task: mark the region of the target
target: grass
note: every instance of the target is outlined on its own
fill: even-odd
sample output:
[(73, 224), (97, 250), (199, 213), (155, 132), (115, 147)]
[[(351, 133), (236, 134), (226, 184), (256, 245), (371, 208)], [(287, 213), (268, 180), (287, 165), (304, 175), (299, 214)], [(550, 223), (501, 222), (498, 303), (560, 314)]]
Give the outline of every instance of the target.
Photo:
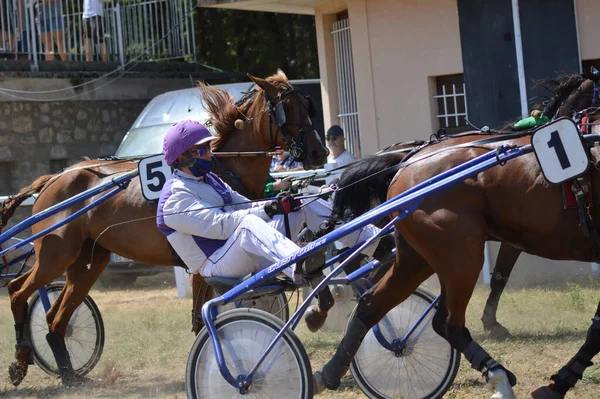
[[(56, 379), (45, 374), (37, 367), (31, 366), (27, 379), (16, 389), (9, 383), (6, 370), (12, 360), (14, 349), (14, 329), (6, 289), (0, 292), (0, 363), (4, 366), (0, 384), (0, 397), (21, 398), (185, 398), (184, 376), (188, 351), (195, 339), (190, 330), (191, 299), (178, 300), (171, 274), (162, 274), (154, 277), (140, 279), (128, 290), (93, 289), (91, 294), (101, 310), (106, 330), (106, 343), (102, 359), (89, 376), (94, 381), (92, 385), (79, 388), (64, 388)], [(582, 343), (598, 302), (598, 283), (594, 281), (586, 288), (570, 284), (563, 289), (530, 289), (510, 291), (502, 298), (498, 319), (513, 333), (513, 338), (505, 341), (488, 340), (479, 320), (487, 293), (485, 289), (476, 290), (468, 312), (468, 322), (473, 336), (491, 354), (517, 375), (519, 382), (515, 390), (517, 397), (528, 397), (531, 391), (548, 381), (548, 377), (559, 369), (577, 350)], [(307, 350), (315, 371), (332, 356), (341, 336), (335, 333), (310, 333), (301, 325), (297, 331)], [(471, 369), (463, 359), (459, 374), (447, 398), (481, 398), (490, 396), (479, 373)], [(600, 390), (600, 367), (596, 365), (589, 368), (570, 397), (598, 399)], [(364, 398), (363, 394), (350, 377), (346, 375), (340, 391), (323, 394), (318, 398)]]

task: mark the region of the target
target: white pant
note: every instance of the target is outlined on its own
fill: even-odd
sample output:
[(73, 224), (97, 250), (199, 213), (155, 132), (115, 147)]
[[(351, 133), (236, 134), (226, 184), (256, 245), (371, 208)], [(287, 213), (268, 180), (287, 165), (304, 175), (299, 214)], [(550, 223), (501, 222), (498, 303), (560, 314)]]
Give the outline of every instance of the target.
[[(210, 256), (201, 270), (203, 275), (207, 277), (216, 276), (238, 278), (257, 272), (284, 258), (289, 256), (301, 248), (285, 237), (285, 227), (283, 215), (276, 215), (273, 220), (266, 222), (255, 215), (248, 215), (243, 220), (225, 244)], [(326, 201), (320, 199), (312, 202), (307, 201), (300, 211), (288, 214), (291, 235), (294, 239), (302, 229), (304, 222), (313, 231), (318, 231), (321, 224), (331, 213), (331, 204)], [(338, 240), (345, 246), (351, 247), (371, 237), (379, 232), (379, 228), (369, 225)], [(374, 243), (361, 252), (371, 257), (378, 244)], [(283, 272), (293, 278), (293, 268), (290, 267)]]

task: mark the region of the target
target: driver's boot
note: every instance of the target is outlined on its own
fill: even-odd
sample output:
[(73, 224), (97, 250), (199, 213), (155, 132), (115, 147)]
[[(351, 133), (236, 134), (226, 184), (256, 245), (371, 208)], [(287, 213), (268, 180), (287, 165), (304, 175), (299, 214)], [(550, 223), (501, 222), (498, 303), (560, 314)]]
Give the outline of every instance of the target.
[[(311, 305), (307, 310), (305, 314), (304, 319), (308, 328), (312, 332), (317, 332), (324, 324), (327, 317), (327, 312), (334, 306), (334, 300), (329, 288), (326, 284), (317, 294), (317, 305)], [(318, 253), (304, 260), (299, 271), (303, 277), (307, 280), (313, 291), (325, 277), (321, 269), (325, 262), (325, 255), (323, 251)]]

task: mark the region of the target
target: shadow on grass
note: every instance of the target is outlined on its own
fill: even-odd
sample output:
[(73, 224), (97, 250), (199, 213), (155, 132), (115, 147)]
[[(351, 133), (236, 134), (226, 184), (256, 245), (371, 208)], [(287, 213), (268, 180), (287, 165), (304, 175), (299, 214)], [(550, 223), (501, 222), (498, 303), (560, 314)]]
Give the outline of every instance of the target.
[(524, 332), (511, 333), (511, 338), (503, 339), (494, 338), (487, 334), (483, 333), (473, 335), (473, 339), (480, 342), (484, 341), (499, 342), (524, 343), (540, 343), (556, 341), (565, 342), (574, 342), (579, 341), (583, 344), (588, 331), (556, 331), (558, 332), (546, 333)]
[(8, 388), (0, 389), (0, 396), (17, 398), (18, 397), (50, 398), (59, 396), (70, 397), (96, 397), (99, 395), (105, 397), (120, 397), (134, 395), (139, 395), (142, 397), (169, 397), (176, 398), (177, 394), (185, 392), (185, 381), (175, 382), (161, 378), (152, 377), (151, 381), (147, 380), (142, 383), (137, 383), (130, 381), (118, 381), (109, 385), (105, 385), (100, 382), (93, 383), (79, 387), (66, 387), (59, 385), (40, 387)]

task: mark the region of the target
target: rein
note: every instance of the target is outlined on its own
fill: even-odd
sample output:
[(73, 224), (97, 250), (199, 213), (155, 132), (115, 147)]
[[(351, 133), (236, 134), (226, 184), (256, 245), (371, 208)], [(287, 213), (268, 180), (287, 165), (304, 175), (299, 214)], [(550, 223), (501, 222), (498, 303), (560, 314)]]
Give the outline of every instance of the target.
[[(500, 142), (523, 137), (531, 134), (533, 132), (528, 130), (523, 132), (499, 134), (495, 133), (495, 137), (491, 137), (466, 143), (456, 145), (438, 150), (428, 154), (425, 157), (416, 159), (406, 159), (411, 158), (421, 150), (426, 147), (441, 142), (439, 141), (433, 142), (429, 141), (419, 146), (412, 148), (403, 160), (397, 164), (374, 173), (340, 188), (341, 187), (336, 187), (333, 191), (342, 191), (352, 186), (368, 180), (379, 175), (397, 171), (402, 168), (406, 167), (420, 161), (441, 153), (457, 149), (470, 148), (477, 148), (485, 144)], [(446, 136), (445, 139), (462, 137), (481, 134), (481, 132), (469, 133), (460, 135)], [(378, 154), (382, 156), (386, 154)]]

